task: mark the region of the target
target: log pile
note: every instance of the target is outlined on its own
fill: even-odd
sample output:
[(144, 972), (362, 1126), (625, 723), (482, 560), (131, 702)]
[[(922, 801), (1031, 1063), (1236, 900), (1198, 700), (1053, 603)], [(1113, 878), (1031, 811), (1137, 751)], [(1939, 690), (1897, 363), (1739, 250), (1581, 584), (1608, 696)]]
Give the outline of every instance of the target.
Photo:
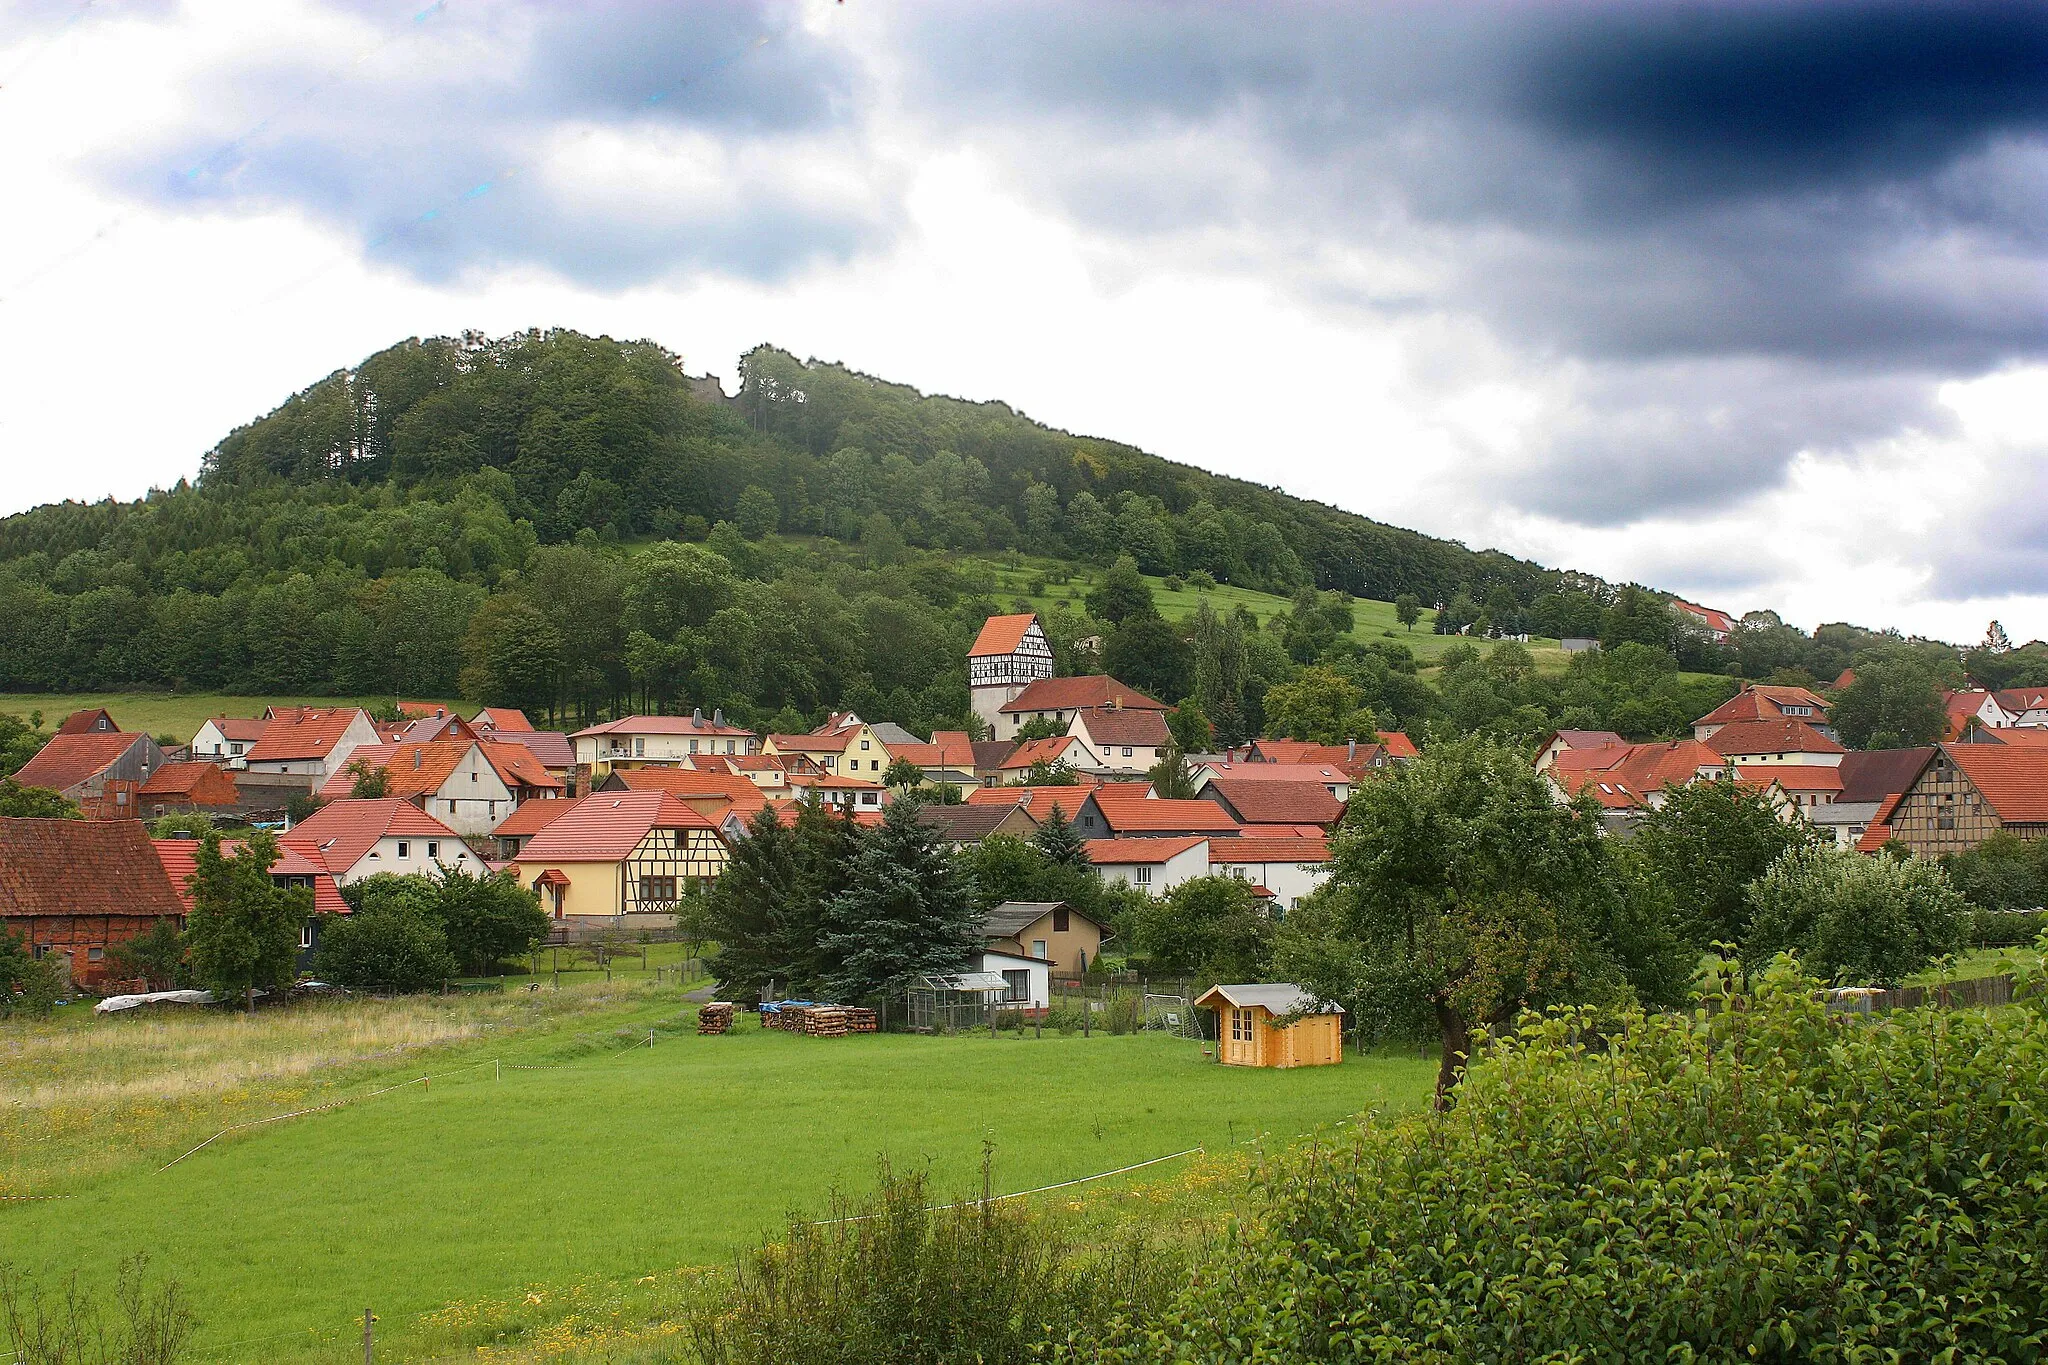
[(727, 1033), (731, 1028), (735, 1015), (735, 1006), (732, 1002), (713, 1001), (701, 1006), (698, 1018), (698, 1034), (703, 1035), (719, 1035)]
[(846, 1018), (847, 1031), (851, 1033), (873, 1033), (877, 1031), (877, 1016), (875, 1010), (857, 1007), (844, 1007), (843, 1012)]
[(808, 1037), (830, 1037), (845, 1036), (849, 1031), (846, 1011), (841, 1007), (829, 1005), (812, 1006), (804, 1011), (800, 1030)]

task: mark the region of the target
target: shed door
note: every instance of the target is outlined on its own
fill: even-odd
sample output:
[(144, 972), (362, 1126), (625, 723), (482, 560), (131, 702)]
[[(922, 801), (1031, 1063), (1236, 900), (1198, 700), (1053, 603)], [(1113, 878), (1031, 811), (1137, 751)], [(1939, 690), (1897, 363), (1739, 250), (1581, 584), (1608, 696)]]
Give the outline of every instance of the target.
[(1224, 1044), (1226, 1061), (1256, 1064), (1258, 1022), (1255, 1010), (1233, 1007), (1227, 1011), (1227, 1036)]

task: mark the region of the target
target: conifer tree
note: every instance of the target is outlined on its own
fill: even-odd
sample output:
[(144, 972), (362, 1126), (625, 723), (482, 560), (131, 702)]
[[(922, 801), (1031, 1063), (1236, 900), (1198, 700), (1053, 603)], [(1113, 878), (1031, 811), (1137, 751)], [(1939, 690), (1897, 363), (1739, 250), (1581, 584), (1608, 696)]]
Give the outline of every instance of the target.
[(862, 845), (865, 832), (853, 821), (851, 809), (827, 806), (808, 793), (801, 803), (793, 830), (795, 873), (789, 893), (775, 912), (776, 941), (782, 974), (792, 983), (792, 990), (811, 991), (823, 988), (826, 965), (823, 947), (831, 905), (849, 884), (853, 865)]
[(1054, 804), (1033, 835), (1033, 843), (1051, 864), (1079, 867), (1090, 866), (1083, 838), (1067, 818), (1058, 804)]
[(796, 836), (782, 824), (774, 806), (766, 806), (751, 821), (747, 836), (733, 847), (728, 864), (708, 895), (707, 907), (710, 935), (720, 948), (705, 961), (706, 970), (720, 983), (721, 994), (742, 1003), (757, 1003), (769, 980), (785, 975), (782, 908), (789, 899), (797, 882)]
[(903, 798), (887, 808), (881, 825), (867, 835), (852, 866), (849, 884), (829, 907), (829, 930), (823, 939), (827, 985), (844, 1000), (892, 998), (902, 994), (919, 975), (960, 971), (982, 944), (980, 921), (972, 902), (970, 879), (958, 873), (936, 830), (920, 821), (918, 801)]

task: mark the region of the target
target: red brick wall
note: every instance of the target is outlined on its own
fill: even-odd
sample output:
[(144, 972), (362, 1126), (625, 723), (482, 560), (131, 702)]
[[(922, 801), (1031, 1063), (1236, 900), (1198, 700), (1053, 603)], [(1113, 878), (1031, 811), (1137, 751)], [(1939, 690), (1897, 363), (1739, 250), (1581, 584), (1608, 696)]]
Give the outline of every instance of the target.
[[(25, 936), (31, 952), (48, 945), (49, 951), (66, 953), (70, 959), (73, 981), (83, 990), (99, 990), (115, 979), (104, 950), (147, 931), (156, 921), (154, 917), (132, 916), (9, 917), (0, 922), (18, 938)], [(92, 960), (95, 949), (100, 953), (99, 960)], [(182, 920), (173, 920), (181, 928)]]

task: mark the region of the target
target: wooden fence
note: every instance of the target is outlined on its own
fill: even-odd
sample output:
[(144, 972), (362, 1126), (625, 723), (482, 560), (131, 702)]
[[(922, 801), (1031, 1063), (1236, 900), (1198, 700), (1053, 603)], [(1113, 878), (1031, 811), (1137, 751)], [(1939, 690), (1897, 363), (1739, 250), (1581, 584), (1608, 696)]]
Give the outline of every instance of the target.
[(2014, 999), (2015, 980), (2010, 974), (1930, 985), (1893, 988), (1840, 988), (1826, 992), (1829, 1010), (1852, 1013), (1871, 1013), (1927, 1007), (1954, 1008), (1987, 1007), (2010, 1004)]

